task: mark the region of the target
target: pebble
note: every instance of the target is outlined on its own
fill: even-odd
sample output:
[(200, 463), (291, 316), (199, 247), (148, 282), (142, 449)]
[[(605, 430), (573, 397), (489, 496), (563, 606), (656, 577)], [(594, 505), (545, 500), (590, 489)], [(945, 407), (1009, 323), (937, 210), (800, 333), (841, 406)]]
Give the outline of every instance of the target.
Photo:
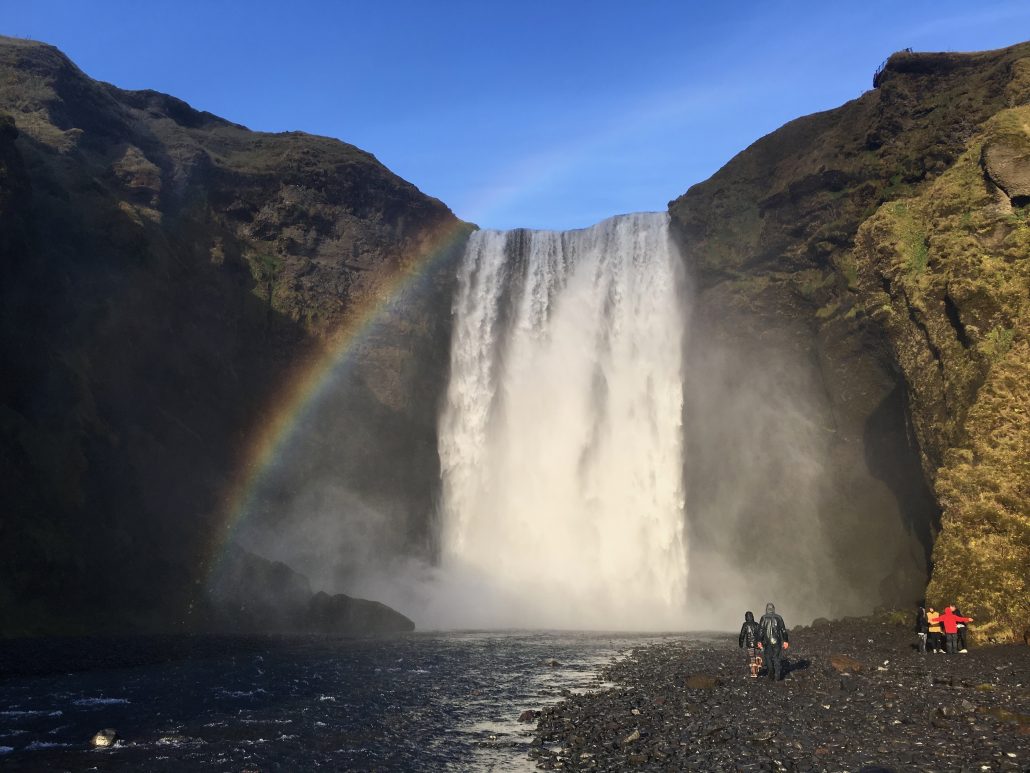
[[(654, 770), (943, 770), (1020, 769), (1030, 754), (1030, 648), (1010, 646), (973, 650), (966, 656), (919, 655), (908, 627), (861, 618), (792, 631), (788, 676), (780, 683), (748, 678), (735, 636), (721, 641), (672, 641), (640, 648), (602, 670), (601, 677), (616, 687), (572, 696), (540, 713), (533, 747), (539, 750), (538, 765), (545, 769), (616, 771), (639, 769)], [(830, 661), (835, 655), (846, 668), (842, 673)]]

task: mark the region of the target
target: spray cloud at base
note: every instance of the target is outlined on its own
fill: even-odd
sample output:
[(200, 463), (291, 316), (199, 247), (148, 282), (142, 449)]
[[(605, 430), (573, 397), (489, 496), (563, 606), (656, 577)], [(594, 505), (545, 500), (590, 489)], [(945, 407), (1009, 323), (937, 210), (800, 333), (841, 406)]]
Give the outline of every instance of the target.
[[(456, 284), (436, 313), (452, 311), (448, 365), (423, 378), (410, 403), (433, 406), (432, 426), (382, 408), (380, 380), (356, 370), (316, 407), (267, 484), (260, 509), (239, 536), (244, 547), (306, 573), (314, 587), (382, 601), (412, 618), (420, 628), (726, 629), (738, 624), (744, 612), (774, 601), (792, 624), (823, 616), (864, 613), (881, 602), (884, 582), (903, 596), (926, 580), (922, 546), (900, 512), (896, 490), (905, 456), (904, 407), (893, 384), (886, 384), (878, 428), (854, 428), (828, 396), (823, 369), (804, 345), (806, 332), (739, 309), (689, 285), (664, 213), (623, 216), (574, 232), (477, 231), (454, 270)], [(381, 351), (397, 351), (397, 340), (379, 342)], [(425, 462), (430, 441), (437, 469)]]

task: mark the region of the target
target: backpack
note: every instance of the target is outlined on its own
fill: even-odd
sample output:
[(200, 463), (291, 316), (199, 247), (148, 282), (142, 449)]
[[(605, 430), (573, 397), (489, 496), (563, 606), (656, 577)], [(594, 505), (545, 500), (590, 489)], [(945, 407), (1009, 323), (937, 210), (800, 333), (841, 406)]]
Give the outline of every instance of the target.
[(778, 622), (775, 616), (767, 615), (763, 617), (763, 638), (766, 643), (773, 645), (779, 643), (780, 634)]

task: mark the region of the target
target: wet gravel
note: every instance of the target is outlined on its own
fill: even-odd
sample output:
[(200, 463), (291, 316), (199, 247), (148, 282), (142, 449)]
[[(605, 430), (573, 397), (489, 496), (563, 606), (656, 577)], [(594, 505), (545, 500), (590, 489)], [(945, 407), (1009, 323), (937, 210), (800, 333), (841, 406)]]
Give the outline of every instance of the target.
[(749, 679), (735, 636), (704, 642), (688, 639), (642, 647), (601, 672), (616, 687), (567, 698), (542, 712), (530, 754), (542, 769), (584, 770), (825, 771), (1030, 771), (1030, 647), (1014, 645), (971, 650), (968, 654), (919, 654), (909, 626), (887, 620), (853, 619), (818, 627), (792, 629), (788, 673), (782, 682)]

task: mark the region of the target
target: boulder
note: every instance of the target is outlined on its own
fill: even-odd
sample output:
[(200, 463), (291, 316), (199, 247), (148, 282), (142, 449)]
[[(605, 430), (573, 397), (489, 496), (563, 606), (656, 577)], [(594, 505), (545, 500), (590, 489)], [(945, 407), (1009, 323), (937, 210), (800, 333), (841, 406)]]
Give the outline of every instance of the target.
[(97, 732), (90, 740), (90, 745), (94, 748), (107, 748), (113, 745), (117, 738), (116, 730), (112, 728), (107, 728)]
[(541, 712), (533, 709), (527, 709), (520, 714), (518, 718), (518, 722), (534, 722), (540, 716)]
[(212, 576), (208, 591), (209, 616), (208, 627), (213, 629), (249, 632), (290, 632), (359, 635), (400, 633), (414, 630), (414, 623), (402, 614), (379, 602), (352, 597), (342, 594), (313, 593), (307, 578), (282, 562), (272, 561), (251, 553), (236, 545), (230, 545)]
[(398, 633), (413, 631), (415, 627), (413, 622), (405, 616), (380, 602), (355, 598), (342, 594), (330, 595), (319, 591), (311, 597), (304, 620), (304, 629), (312, 632), (351, 635)]
[(1030, 137), (1023, 133), (1014, 134), (1005, 134), (990, 141), (984, 145), (981, 157), (981, 163), (986, 174), (1010, 199), (1025, 199), (1030, 196)]

